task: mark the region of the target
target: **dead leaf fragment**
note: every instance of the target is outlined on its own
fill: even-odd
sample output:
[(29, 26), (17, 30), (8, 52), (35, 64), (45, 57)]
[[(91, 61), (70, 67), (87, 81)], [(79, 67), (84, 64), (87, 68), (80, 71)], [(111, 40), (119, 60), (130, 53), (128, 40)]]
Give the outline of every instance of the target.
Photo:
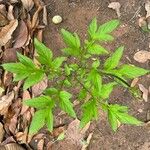
[(26, 150), (24, 148), (19, 145), (15, 143), (9, 143), (11, 144), (7, 144), (3, 146), (0, 146), (0, 149), (3, 150)]
[(146, 13), (147, 11), (146, 18), (150, 16), (150, 1), (148, 0), (146, 0), (145, 7)]
[(140, 51), (138, 51), (134, 56), (134, 60), (138, 61), (136, 62), (144, 63), (148, 60), (150, 59), (150, 52), (142, 50)]
[(44, 139), (42, 139), (38, 142), (37, 146), (37, 150), (43, 150), (44, 148), (43, 149), (44, 145)]
[(140, 91), (144, 94), (142, 96), (146, 103), (148, 100), (148, 89), (147, 89), (141, 84), (139, 84), (139, 87)]
[(134, 78), (131, 84), (131, 87), (135, 87), (137, 83), (139, 80), (139, 78), (135, 78), (135, 80)]
[(11, 118), (9, 126), (9, 130), (10, 130), (12, 134), (14, 134), (17, 126), (17, 117), (18, 119), (17, 115), (15, 115)]
[(4, 15), (0, 13), (0, 27), (2, 27), (8, 24), (9, 21), (8, 20)]
[(3, 126), (3, 125), (4, 124), (0, 123), (0, 143), (1, 143), (4, 137), (4, 133), (5, 133)]
[(84, 144), (81, 150), (87, 150), (88, 145), (89, 145), (93, 135), (93, 133), (90, 133), (88, 136), (87, 141), (86, 139), (86, 144)]
[(40, 82), (37, 84), (36, 84), (32, 87), (32, 91), (33, 97), (35, 97), (41, 95), (43, 91), (47, 88), (48, 84), (48, 79), (46, 78)]
[(21, 20), (19, 24), (19, 27), (18, 32), (16, 29), (17, 33), (16, 38), (15, 37), (15, 42), (13, 47), (16, 48), (20, 48), (25, 45), (25, 44), (28, 39), (28, 29), (25, 22), (22, 20)]
[(83, 140), (86, 132), (88, 129), (90, 125), (90, 123), (88, 124), (81, 130), (79, 128), (80, 121), (77, 119), (75, 119), (75, 120), (71, 122), (68, 126), (68, 129), (66, 131), (66, 136), (65, 136), (67, 140), (68, 140), (72, 143), (79, 145), (81, 144), (81, 140)]
[(21, 0), (22, 4), (23, 2), (23, 7), (28, 11), (29, 11), (33, 8), (34, 4), (33, 0)]
[(10, 21), (10, 23), (4, 27), (2, 29), (0, 32), (0, 47), (5, 45), (11, 38), (13, 33), (17, 27), (18, 25), (18, 20), (15, 19), (15, 20)]
[(118, 19), (121, 15), (120, 10), (121, 6), (119, 2), (111, 2), (108, 6), (108, 8), (110, 8), (116, 11), (116, 13), (118, 17)]
[(13, 5), (10, 5), (8, 8), (8, 12), (7, 16), (8, 20), (14, 20), (15, 19), (13, 13), (13, 7), (14, 9)]
[(43, 8), (43, 21), (44, 25), (48, 25), (47, 16), (47, 10), (45, 5)]
[(14, 95), (14, 91), (13, 91), (9, 93), (8, 94), (1, 97), (0, 100), (0, 115), (2, 115), (6, 116), (7, 114), (8, 108), (11, 104), (13, 99), (14, 99), (15, 93)]

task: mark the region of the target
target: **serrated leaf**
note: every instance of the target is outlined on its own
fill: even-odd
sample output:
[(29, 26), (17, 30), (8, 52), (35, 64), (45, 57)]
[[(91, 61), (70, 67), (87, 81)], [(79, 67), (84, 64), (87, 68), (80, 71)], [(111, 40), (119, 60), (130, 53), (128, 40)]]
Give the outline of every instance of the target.
[(87, 94), (87, 89), (86, 91), (83, 87), (83, 89), (81, 89), (78, 97), (80, 100), (84, 100), (86, 98)]
[(142, 122), (132, 116), (129, 115), (125, 113), (118, 113), (116, 114), (118, 118), (118, 119), (121, 123), (135, 125), (141, 125), (142, 123)]
[(66, 45), (71, 48), (79, 48), (77, 46), (76, 39), (73, 34), (64, 29), (61, 29), (61, 34), (62, 32), (63, 39)]
[(54, 69), (58, 69), (66, 59), (66, 57), (58, 57), (52, 61), (52, 64), (51, 64)]
[(20, 62), (27, 67), (29, 67), (35, 69), (35, 66), (32, 60), (26, 56), (23, 55), (19, 53), (17, 53), (17, 56)]
[(12, 73), (16, 73), (15, 74), (22, 72), (21, 73), (27, 72), (27, 70), (26, 66), (21, 63), (6, 63), (2, 65), (4, 69)]
[(61, 109), (67, 113), (72, 117), (76, 118), (76, 116), (75, 112), (73, 108), (73, 104), (71, 103), (70, 98), (73, 96), (71, 94), (65, 91), (61, 91), (59, 95), (60, 100), (59, 101), (59, 105)]
[(103, 100), (104, 99), (110, 98), (109, 97), (115, 85), (117, 85), (117, 83), (115, 82), (111, 82), (113, 83), (104, 84), (102, 85), (101, 94), (100, 92), (100, 96)]
[(95, 36), (97, 29), (97, 19), (95, 17), (91, 22), (88, 28), (88, 32), (92, 39), (93, 39), (94, 35)]
[(104, 48), (101, 46), (97, 44), (95, 44), (91, 45), (88, 49), (88, 52), (91, 54), (99, 55), (102, 54), (108, 54), (108, 51)]
[(97, 32), (94, 38), (96, 40), (105, 41), (105, 42), (109, 41), (113, 41), (114, 39), (114, 37), (108, 34), (99, 34)]
[(95, 101), (93, 100), (92, 100), (88, 101), (88, 102), (84, 104), (83, 109), (83, 114), (81, 118), (80, 124), (80, 128), (86, 127), (84, 126), (91, 121), (93, 119), (97, 119), (98, 117), (98, 109)]
[(117, 28), (119, 24), (119, 20), (113, 20), (109, 21), (101, 25), (100, 26), (98, 29), (98, 33), (100, 34), (104, 34), (108, 33), (106, 34), (110, 33)]
[(44, 125), (45, 123), (45, 119), (46, 111), (43, 109), (41, 110), (36, 111), (32, 119), (32, 121), (30, 125), (29, 132), (29, 134), (34, 134), (38, 132)]
[(62, 49), (63, 52), (68, 55), (75, 56), (79, 56), (80, 54), (79, 50), (78, 50), (74, 48), (66, 48)]
[(80, 46), (81, 42), (80, 44), (80, 39), (77, 33), (74, 33), (74, 34), (76, 41), (76, 47), (79, 48), (80, 48), (81, 44)]
[(42, 92), (46, 95), (51, 95), (58, 94), (58, 90), (55, 88), (48, 88)]
[(51, 105), (51, 108), (54, 104), (54, 103), (50, 97), (48, 96), (42, 96), (38, 97), (26, 100), (23, 102), (25, 105), (36, 108), (41, 109), (45, 108), (49, 106), (50, 107)]
[(37, 70), (37, 71), (32, 73), (32, 75), (31, 73), (29, 77), (28, 75), (28, 77), (25, 81), (24, 83), (23, 90), (25, 90), (38, 83), (43, 80), (41, 79), (44, 79), (44, 75), (45, 75), (43, 71)]
[(129, 107), (116, 104), (112, 104), (114, 105), (109, 105), (110, 109), (113, 111), (124, 113), (127, 113), (128, 112), (128, 108)]
[(122, 46), (118, 48), (112, 55), (112, 56), (107, 59), (104, 64), (104, 69), (109, 70), (113, 69), (117, 67), (121, 58), (123, 54), (124, 47)]
[(92, 70), (91, 70), (90, 74), (89, 72), (88, 80), (91, 81), (92, 85), (93, 85), (95, 90), (93, 91), (97, 90), (96, 91), (98, 95), (101, 91), (102, 85), (102, 78), (98, 72), (94, 69)]
[(112, 111), (108, 111), (108, 120), (110, 124), (113, 131), (116, 131), (118, 127), (118, 120), (116, 116), (115, 117), (115, 113), (114, 115)]
[(45, 110), (47, 114), (45, 119), (47, 119), (45, 121), (49, 131), (51, 132), (53, 129), (53, 116), (51, 108), (48, 108)]
[(35, 38), (34, 41), (34, 45), (39, 56), (38, 59), (41, 64), (45, 64), (46, 66), (46, 64), (50, 66), (52, 57), (53, 57), (52, 51), (42, 43)]
[(140, 76), (144, 75), (150, 72), (150, 71), (142, 68), (131, 65), (123, 65), (122, 67), (121, 65), (121, 70), (120, 68), (118, 72), (122, 75), (127, 77), (131, 79), (136, 78)]
[(99, 67), (100, 65), (100, 61), (98, 60), (94, 61), (92, 64), (92, 68), (96, 68), (95, 69)]

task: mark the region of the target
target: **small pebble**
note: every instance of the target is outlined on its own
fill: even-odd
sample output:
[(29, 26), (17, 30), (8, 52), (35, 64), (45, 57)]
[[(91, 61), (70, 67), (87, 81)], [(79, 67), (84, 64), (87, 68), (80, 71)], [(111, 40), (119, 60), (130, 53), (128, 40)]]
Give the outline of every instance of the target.
[(52, 18), (52, 22), (55, 24), (58, 24), (62, 22), (62, 17), (58, 15), (57, 15)]

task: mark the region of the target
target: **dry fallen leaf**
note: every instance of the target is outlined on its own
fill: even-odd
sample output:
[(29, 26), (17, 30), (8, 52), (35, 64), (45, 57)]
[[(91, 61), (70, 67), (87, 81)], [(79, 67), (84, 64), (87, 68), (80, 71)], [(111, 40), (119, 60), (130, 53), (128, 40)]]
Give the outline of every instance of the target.
[(141, 63), (145, 63), (146, 61), (150, 59), (150, 52), (142, 50), (140, 51), (138, 51), (134, 56), (134, 60), (135, 60)]
[(15, 19), (13, 13), (13, 7), (14, 9), (13, 5), (10, 5), (8, 8), (8, 12), (7, 16), (8, 20), (14, 20)]
[(147, 89), (141, 84), (139, 84), (139, 87), (140, 91), (144, 94), (142, 96), (146, 103), (148, 100), (148, 89)]
[(18, 144), (14, 143), (9, 143), (11, 144), (7, 144), (3, 146), (0, 146), (0, 150), (26, 150)]
[(15, 42), (13, 46), (15, 48), (20, 48), (25, 45), (25, 44), (28, 39), (28, 29), (25, 22), (22, 20), (21, 20), (18, 27), (19, 27), (17, 31), (16, 29), (17, 34), (15, 40)]
[(44, 139), (42, 139), (38, 142), (37, 146), (37, 150), (43, 150), (44, 148)]
[(146, 0), (145, 5), (145, 9), (147, 13), (146, 16), (146, 18), (150, 16), (150, 1), (148, 0)]
[(43, 91), (47, 88), (48, 84), (48, 79), (46, 78), (44, 79), (40, 82), (39, 83), (34, 85), (32, 88), (32, 93), (33, 97), (35, 97), (41, 95)]
[(48, 25), (47, 16), (47, 10), (45, 5), (43, 8), (43, 21), (44, 25)]
[(119, 2), (111, 2), (108, 6), (108, 8), (114, 9), (115, 10), (118, 17), (118, 19), (121, 15), (120, 10), (121, 6)]
[(23, 7), (28, 11), (29, 11), (33, 8), (34, 4), (33, 0), (21, 0), (22, 4), (23, 2)]
[(88, 145), (89, 145), (93, 135), (93, 133), (90, 133), (87, 138), (86, 143), (87, 144), (84, 144), (81, 150), (87, 150)]
[[(23, 100), (30, 99), (31, 99), (31, 96), (28, 90), (27, 90), (23, 92), (22, 100), (23, 98)], [(23, 105), (20, 113), (22, 116), (29, 108), (29, 106), (25, 105)]]
[(18, 116), (16, 114), (11, 118), (9, 126), (9, 130), (10, 130), (12, 134), (14, 134), (17, 126), (17, 120)]
[(7, 114), (8, 108), (11, 104), (13, 99), (14, 99), (15, 93), (14, 95), (14, 91), (13, 91), (9, 93), (8, 94), (1, 97), (0, 100), (0, 115), (2, 115), (6, 116)]
[(13, 20), (11, 21), (10, 22), (10, 23), (4, 27), (2, 29), (0, 32), (0, 47), (5, 45), (11, 38), (13, 33), (17, 27), (18, 25), (18, 20)]
[(2, 122), (1, 124), (0, 122), (0, 143), (1, 143), (4, 137), (5, 132), (3, 126)]
[(139, 78), (135, 78), (135, 80), (134, 78), (131, 84), (131, 87), (135, 87), (139, 80)]
[(0, 13), (0, 27), (2, 27), (8, 24), (9, 21), (8, 20), (5, 16)]
[(68, 126), (68, 129), (66, 130), (66, 134), (65, 138), (71, 142), (72, 143), (79, 145), (81, 145), (81, 142), (84, 138), (85, 134), (88, 129), (90, 125), (90, 123), (88, 123), (81, 131), (79, 128), (80, 121), (77, 119), (75, 119), (75, 120), (71, 122)]

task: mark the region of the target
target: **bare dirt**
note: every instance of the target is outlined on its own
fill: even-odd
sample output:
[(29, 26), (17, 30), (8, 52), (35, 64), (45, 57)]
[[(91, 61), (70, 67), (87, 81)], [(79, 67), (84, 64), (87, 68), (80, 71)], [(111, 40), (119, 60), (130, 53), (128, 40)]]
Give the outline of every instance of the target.
[[(45, 30), (44, 37), (44, 41), (48, 47), (52, 49), (55, 55), (60, 55), (61, 53), (60, 49), (64, 46), (62, 39), (60, 35), (60, 29), (63, 28), (67, 29), (71, 31), (76, 31), (80, 36), (82, 40), (86, 37), (86, 33), (87, 27), (92, 18), (96, 17), (99, 23), (103, 23), (107, 21), (112, 19), (117, 18), (115, 11), (109, 8), (108, 9), (108, 4), (115, 0), (45, 0), (45, 3), (48, 4), (48, 16), (49, 24)], [(139, 16), (145, 16), (144, 0), (118, 0), (121, 5), (121, 25), (118, 30), (113, 33), (116, 38), (116, 40), (106, 47), (113, 51), (118, 45), (125, 45), (125, 49), (123, 58), (122, 62), (126, 63), (130, 63), (149, 69), (150, 67), (149, 62), (142, 64), (137, 62), (133, 59), (133, 55), (139, 50), (145, 50), (149, 51), (149, 35), (141, 30), (138, 25), (138, 20)], [(109, 126), (105, 117), (100, 115), (100, 120), (93, 124), (89, 132), (94, 132), (92, 139), (88, 148), (88, 150), (150, 150), (150, 127), (146, 126), (142, 127), (127, 126), (121, 126), (117, 132), (113, 133)], [(147, 118), (147, 113), (150, 108), (150, 98), (147, 103), (141, 101), (135, 100), (128, 92), (121, 88), (118, 88), (113, 92), (111, 102), (114, 102), (127, 105), (131, 108), (131, 114), (137, 117), (144, 122), (148, 121)], [(61, 142), (59, 142), (53, 146), (52, 150), (79, 150), (75, 145), (68, 144)], [(54, 25), (51, 20), (53, 16), (58, 14), (63, 17), (63, 22), (58, 25)], [(150, 84), (150, 76), (146, 76), (141, 78), (139, 82), (143, 84), (147, 89)], [(140, 112), (138, 111), (140, 108)]]

